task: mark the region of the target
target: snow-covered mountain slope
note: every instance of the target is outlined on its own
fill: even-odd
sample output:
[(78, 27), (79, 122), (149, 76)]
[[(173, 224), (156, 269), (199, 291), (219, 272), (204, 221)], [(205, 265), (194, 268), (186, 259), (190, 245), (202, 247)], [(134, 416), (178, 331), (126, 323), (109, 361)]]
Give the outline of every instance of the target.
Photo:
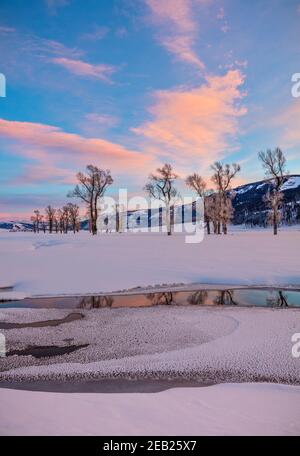
[[(265, 224), (267, 206), (264, 201), (264, 197), (269, 190), (272, 189), (273, 184), (273, 180), (265, 180), (253, 183), (245, 184), (234, 189), (235, 195), (233, 202), (233, 206), (235, 210), (234, 215), (234, 223), (237, 224), (247, 223), (252, 224)], [(282, 187), (282, 189), (284, 196), (282, 216), (284, 221), (288, 223), (300, 223), (300, 175), (289, 175), (286, 179)]]

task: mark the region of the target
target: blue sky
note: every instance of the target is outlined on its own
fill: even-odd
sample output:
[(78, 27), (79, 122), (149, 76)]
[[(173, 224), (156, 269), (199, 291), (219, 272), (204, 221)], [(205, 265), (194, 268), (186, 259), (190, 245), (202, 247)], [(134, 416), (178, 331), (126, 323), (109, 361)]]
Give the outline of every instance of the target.
[(300, 2), (296, 0), (265, 0), (248, 2), (241, 0), (86, 0), (32, 0), (29, 4), (21, 0), (2, 0), (0, 6), (0, 72), (7, 77), (7, 97), (0, 100), (0, 214), (2, 218), (23, 217), (36, 207), (42, 208), (49, 203), (63, 204), (67, 191), (74, 185), (76, 172), (90, 163), (110, 169), (115, 179), (113, 191), (126, 186), (131, 193), (140, 193), (148, 174), (165, 161), (171, 162), (180, 176), (197, 171), (209, 180), (211, 163), (217, 160), (241, 163), (242, 170), (236, 184), (263, 178), (263, 172), (257, 158), (258, 151), (279, 146), (286, 152), (290, 173), (300, 173), (300, 134), (299, 129), (300, 99), (291, 96), (291, 75), (300, 71)]

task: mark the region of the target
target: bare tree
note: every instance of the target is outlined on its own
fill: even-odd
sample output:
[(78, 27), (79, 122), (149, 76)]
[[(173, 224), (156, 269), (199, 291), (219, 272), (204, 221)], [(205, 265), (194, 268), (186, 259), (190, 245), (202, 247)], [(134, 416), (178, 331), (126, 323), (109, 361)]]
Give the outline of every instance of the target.
[(149, 196), (162, 201), (165, 205), (166, 211), (166, 222), (168, 236), (172, 234), (171, 225), (171, 219), (170, 215), (171, 203), (178, 194), (177, 190), (174, 186), (174, 182), (178, 177), (174, 172), (170, 164), (164, 164), (161, 168), (157, 168), (156, 174), (153, 173), (149, 175), (149, 182), (145, 185), (144, 189), (148, 194)]
[(210, 222), (212, 222), (214, 235), (215, 234), (220, 234), (221, 218), (221, 208), (220, 195), (217, 193), (212, 193), (206, 197), (205, 205), (206, 215)]
[(267, 222), (272, 225), (273, 225), (273, 231), (274, 235), (278, 235), (278, 226), (281, 220), (281, 215), (280, 210), (279, 210), (282, 204), (284, 197), (283, 193), (279, 191), (278, 192), (273, 189), (272, 191), (268, 191), (266, 195), (263, 198), (263, 199), (271, 210), (271, 211), (268, 215), (268, 217)]
[(99, 199), (104, 196), (107, 187), (113, 183), (113, 180), (109, 170), (104, 170), (92, 165), (88, 165), (86, 169), (86, 174), (80, 173), (77, 174), (78, 183), (73, 191), (68, 194), (69, 197), (77, 197), (84, 201), (88, 208), (91, 230), (93, 235), (97, 234), (98, 205)]
[(34, 210), (34, 214), (31, 218), (32, 223), (33, 221), (33, 228), (34, 232), (35, 232), (39, 233), (40, 227), (40, 225), (43, 219), (43, 215), (41, 214), (39, 210)]
[(69, 205), (65, 205), (64, 207), (63, 205), (62, 212), (63, 227), (63, 231), (66, 235), (68, 232), (70, 221), (70, 216)]
[(53, 224), (53, 228), (54, 228), (56, 233), (58, 233), (59, 227), (59, 219), (57, 214), (57, 210), (56, 213), (54, 217)]
[(204, 208), (204, 221), (206, 225), (207, 230), (207, 234), (210, 234), (210, 224), (211, 218), (209, 217), (209, 213), (206, 208), (207, 204), (207, 200), (211, 193), (211, 191), (210, 190), (206, 191), (206, 183), (202, 177), (199, 174), (195, 173), (193, 174), (188, 176), (185, 181), (186, 185), (190, 188), (193, 189), (200, 198), (203, 198)]
[(63, 233), (65, 231), (64, 224), (65, 220), (64, 213), (62, 209), (58, 209), (56, 215), (58, 223), (60, 233)]
[(274, 235), (277, 235), (278, 229), (278, 225), (280, 221), (280, 212), (279, 210), (282, 204), (283, 199), (283, 195), (281, 189), (287, 175), (286, 166), (286, 159), (281, 149), (277, 147), (277, 148), (273, 150), (269, 149), (265, 152), (259, 152), (258, 156), (261, 161), (267, 177), (271, 180), (272, 188), (267, 194), (264, 198), (265, 202), (267, 203), (271, 210), (271, 215), (270, 219), (273, 226), (273, 231)]
[(220, 234), (221, 232), (221, 225), (222, 223), (223, 233), (227, 235), (227, 225), (231, 218), (233, 213), (233, 207), (232, 209), (231, 199), (235, 196), (232, 194), (230, 194), (231, 186), (232, 181), (236, 175), (240, 170), (240, 165), (233, 163), (232, 165), (228, 164), (223, 165), (219, 162), (215, 162), (211, 167), (214, 172), (212, 180), (216, 187), (218, 196), (215, 200), (216, 207), (215, 212), (217, 216), (217, 233)]
[(69, 203), (68, 202), (67, 208), (68, 206), (68, 210), (69, 220), (74, 234), (79, 231), (79, 207), (77, 204)]
[(48, 219), (49, 228), (49, 232), (52, 233), (53, 229), (54, 222), (56, 211), (51, 205), (48, 205), (45, 209), (46, 215), (47, 221)]

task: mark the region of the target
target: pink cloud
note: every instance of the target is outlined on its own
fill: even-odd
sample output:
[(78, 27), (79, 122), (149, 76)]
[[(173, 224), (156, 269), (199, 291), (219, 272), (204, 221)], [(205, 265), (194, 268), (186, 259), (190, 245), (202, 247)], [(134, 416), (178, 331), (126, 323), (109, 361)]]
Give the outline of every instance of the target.
[(89, 77), (101, 80), (107, 82), (111, 82), (110, 77), (116, 70), (114, 66), (103, 64), (99, 64), (95, 65), (79, 60), (75, 60), (63, 57), (51, 58), (51, 62), (63, 67), (71, 73), (80, 76)]
[(136, 174), (150, 161), (145, 155), (136, 151), (127, 149), (120, 145), (98, 138), (86, 138), (77, 134), (67, 133), (57, 127), (41, 124), (26, 122), (10, 121), (0, 118), (0, 137), (10, 141), (12, 152), (34, 161), (35, 163), (26, 167), (24, 175), (19, 178), (30, 183), (43, 181), (70, 183), (78, 168), (82, 167), (91, 162), (104, 168), (109, 168), (116, 174)]
[(192, 1), (190, 0), (146, 0), (146, 2), (151, 11), (154, 21), (162, 26), (166, 26), (166, 30), (158, 38), (159, 42), (170, 52), (176, 56), (179, 60), (187, 62), (196, 66), (202, 70), (205, 66), (204, 64), (194, 51), (193, 47), (197, 30), (197, 25), (193, 18)]
[(211, 76), (207, 77), (206, 83), (198, 87), (190, 89), (181, 88), (173, 90), (159, 91), (154, 94), (155, 103), (149, 109), (153, 119), (132, 130), (144, 138), (144, 147), (155, 154), (158, 148), (162, 155), (172, 160), (184, 170), (194, 170), (195, 166), (206, 167), (215, 160), (222, 158), (236, 148), (236, 140), (239, 130), (238, 119), (246, 113), (246, 109), (239, 106), (239, 102), (244, 96), (240, 88), (244, 81), (242, 73), (237, 70), (230, 70), (223, 76)]
[(115, 117), (110, 115), (104, 114), (92, 113), (88, 113), (90, 114), (86, 114), (85, 119), (89, 122), (91, 122), (97, 125), (102, 126), (110, 127), (114, 126), (118, 123), (118, 119)]
[[(299, 149), (300, 145), (300, 131), (299, 127), (300, 109), (300, 104), (298, 99), (292, 101), (292, 103), (281, 111), (279, 115), (275, 116), (271, 121), (271, 127), (276, 127), (276, 131), (278, 131), (278, 140), (280, 147), (287, 148), (295, 148)], [(297, 152), (297, 158), (299, 158), (299, 152)]]

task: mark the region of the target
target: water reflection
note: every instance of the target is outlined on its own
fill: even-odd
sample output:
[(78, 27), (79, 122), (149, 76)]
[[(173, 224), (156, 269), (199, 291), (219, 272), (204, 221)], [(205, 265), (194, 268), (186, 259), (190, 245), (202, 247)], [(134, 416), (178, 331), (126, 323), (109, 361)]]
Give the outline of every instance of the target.
[(188, 303), (192, 305), (205, 305), (208, 298), (208, 291), (206, 290), (199, 290), (189, 295), (187, 299)]
[(151, 301), (151, 305), (167, 305), (176, 304), (174, 298), (177, 293), (178, 292), (160, 292), (158, 293), (150, 293), (146, 295), (147, 299)]
[(280, 307), (282, 308), (289, 307), (287, 300), (288, 298), (286, 293), (283, 293), (283, 291), (279, 290), (277, 295), (273, 296), (267, 298), (267, 303), (268, 307)]
[(0, 308), (17, 308), (15, 307), (74, 309), (74, 308), (85, 309), (115, 308), (122, 307), (132, 307), (171, 306), (186, 306), (190, 305), (197, 306), (249, 306), (262, 307), (283, 308), (300, 307), (300, 291), (293, 290), (241, 288), (230, 289), (229, 288), (216, 290), (178, 291), (164, 291), (148, 293), (120, 295), (99, 295), (79, 297), (27, 298), (23, 300), (3, 303), (0, 304)]
[(89, 296), (82, 298), (79, 303), (78, 308), (83, 309), (92, 309), (108, 307), (112, 307), (114, 300), (115, 299), (111, 296)]

